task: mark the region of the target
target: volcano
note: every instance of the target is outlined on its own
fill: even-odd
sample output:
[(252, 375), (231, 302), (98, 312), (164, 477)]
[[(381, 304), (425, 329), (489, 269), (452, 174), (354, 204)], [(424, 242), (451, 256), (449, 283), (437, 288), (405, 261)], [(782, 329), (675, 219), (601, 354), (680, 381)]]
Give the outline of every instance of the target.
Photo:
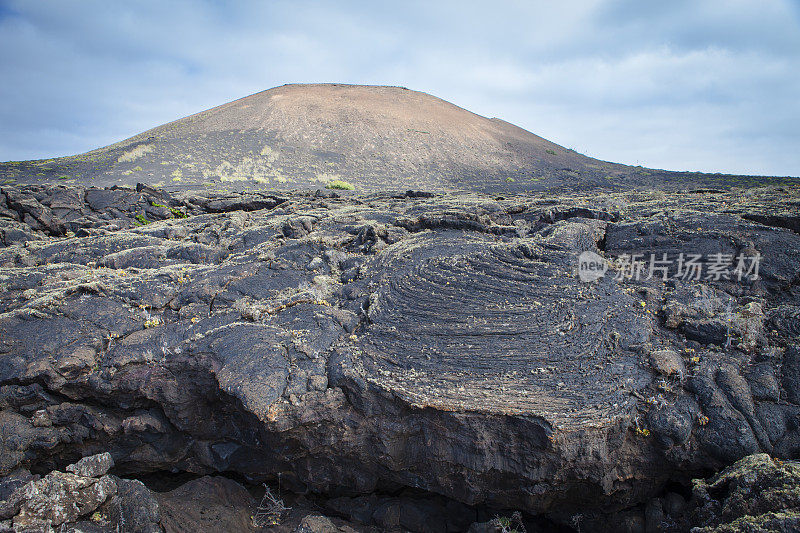
[(611, 163), (587, 157), (497, 118), (485, 118), (429, 94), (400, 87), (329, 84), (287, 85), (263, 91), (155, 128), (115, 144), (75, 156), (43, 160), (0, 164), (0, 177), (23, 183), (46, 181), (100, 186), (131, 185), (141, 182), (172, 189), (214, 185), (235, 189), (314, 190), (337, 182), (361, 192), (416, 189), (434, 191), (517, 192), (572, 189), (649, 187), (724, 186), (762, 183), (765, 178), (669, 172)]

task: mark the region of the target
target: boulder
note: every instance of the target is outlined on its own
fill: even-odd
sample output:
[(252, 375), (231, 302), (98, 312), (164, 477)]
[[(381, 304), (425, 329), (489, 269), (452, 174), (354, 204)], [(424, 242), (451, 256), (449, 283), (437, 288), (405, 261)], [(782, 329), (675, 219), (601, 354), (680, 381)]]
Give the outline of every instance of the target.
[(97, 479), (59, 472), (53, 472), (38, 480), (29, 482), (25, 487), (18, 513), (14, 517), (15, 527), (24, 527), (37, 524), (41, 521), (47, 521), (54, 527), (66, 522), (72, 522), (93, 512), (117, 491), (117, 485), (110, 476), (103, 476)]
[(186, 483), (168, 492), (156, 494), (160, 512), (162, 526), (169, 532), (182, 532), (193, 533), (199, 531), (253, 531), (251, 515), (255, 512), (255, 501), (242, 485), (228, 478), (207, 476)]
[(673, 350), (656, 350), (651, 353), (651, 363), (657, 372), (665, 376), (676, 376), (683, 378), (686, 372), (685, 365), (683, 359), (678, 353)]
[(692, 518), (696, 527), (692, 528), (693, 533), (772, 531), (795, 531), (800, 529), (800, 463), (772, 459), (768, 454), (755, 454), (742, 459), (707, 480), (699, 479), (693, 481)]
[(77, 463), (66, 466), (65, 470), (78, 476), (95, 478), (105, 475), (114, 464), (114, 462), (109, 452), (105, 452), (97, 455), (82, 458)]

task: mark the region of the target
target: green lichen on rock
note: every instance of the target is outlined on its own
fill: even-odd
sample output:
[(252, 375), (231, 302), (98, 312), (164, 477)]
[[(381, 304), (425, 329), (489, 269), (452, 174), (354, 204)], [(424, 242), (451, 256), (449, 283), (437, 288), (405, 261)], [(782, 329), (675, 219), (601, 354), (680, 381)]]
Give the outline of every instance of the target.
[(723, 533), (774, 531), (796, 531), (800, 526), (800, 466), (797, 462), (774, 459), (767, 454), (754, 454), (738, 461), (728, 468), (707, 480), (693, 480), (693, 496), (697, 505), (693, 522), (701, 526), (691, 530), (697, 533)]
[(692, 529), (692, 533), (760, 533), (792, 531), (796, 531), (800, 530), (800, 514), (796, 511), (787, 511), (783, 512), (771, 512), (756, 516), (745, 516), (737, 519), (732, 522), (714, 527), (696, 528)]

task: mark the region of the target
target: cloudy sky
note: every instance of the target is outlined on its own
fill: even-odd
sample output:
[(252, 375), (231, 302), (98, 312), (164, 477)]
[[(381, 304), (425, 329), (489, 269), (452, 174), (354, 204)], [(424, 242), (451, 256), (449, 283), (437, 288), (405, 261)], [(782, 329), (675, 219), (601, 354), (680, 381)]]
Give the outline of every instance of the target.
[(301, 82), (334, 82), (400, 85), (436, 95), (482, 115), (500, 117), (565, 146), (602, 159), (659, 168), (800, 176), (800, 3), (796, 0), (673, 0), (665, 3), (636, 0), (524, 1), (458, 2), (407, 1), (381, 6), (378, 2), (218, 1), (0, 0), (0, 160), (17, 160), (79, 153), (120, 140), (151, 127), (276, 85)]

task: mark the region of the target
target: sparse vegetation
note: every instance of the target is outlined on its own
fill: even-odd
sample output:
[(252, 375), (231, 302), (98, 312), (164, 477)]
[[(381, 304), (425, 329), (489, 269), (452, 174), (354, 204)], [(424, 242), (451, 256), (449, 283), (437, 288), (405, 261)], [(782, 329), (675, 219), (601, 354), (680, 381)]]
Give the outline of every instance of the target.
[(557, 155), (555, 151), (551, 149), (547, 149), (546, 152), (547, 154), (552, 155)]
[(118, 162), (122, 163), (125, 162), (131, 162), (145, 154), (153, 151), (153, 147), (149, 145), (139, 145), (121, 155), (118, 159)]
[(188, 215), (184, 212), (177, 208), (169, 207), (168, 208), (171, 212), (175, 218), (188, 218)]
[(515, 179), (511, 177), (507, 177), (505, 181), (511, 183), (515, 182)]
[(349, 190), (355, 190), (355, 186), (346, 181), (342, 180), (334, 180), (327, 183), (325, 187), (328, 189)]
[(279, 153), (266, 144), (260, 152), (260, 155), (264, 157), (268, 163), (272, 163), (276, 161), (278, 157)]
[(525, 533), (526, 529), (522, 520), (521, 512), (516, 511), (509, 517), (496, 517), (495, 520), (498, 528), (501, 533)]
[(273, 494), (268, 486), (264, 483), (265, 493), (255, 513), (252, 518), (252, 523), (255, 528), (260, 528), (279, 525), (282, 517), (285, 513), (292, 509), (285, 506), (283, 500)]
[(152, 223), (150, 222), (153, 222), (146, 218), (147, 217), (143, 214), (137, 214), (135, 217), (136, 222), (138, 222), (137, 226), (138, 225), (146, 225)]
[(179, 209), (155, 202), (154, 201), (150, 203), (154, 207), (158, 207), (163, 208), (169, 210), (172, 214), (174, 218), (186, 218), (189, 216)]

